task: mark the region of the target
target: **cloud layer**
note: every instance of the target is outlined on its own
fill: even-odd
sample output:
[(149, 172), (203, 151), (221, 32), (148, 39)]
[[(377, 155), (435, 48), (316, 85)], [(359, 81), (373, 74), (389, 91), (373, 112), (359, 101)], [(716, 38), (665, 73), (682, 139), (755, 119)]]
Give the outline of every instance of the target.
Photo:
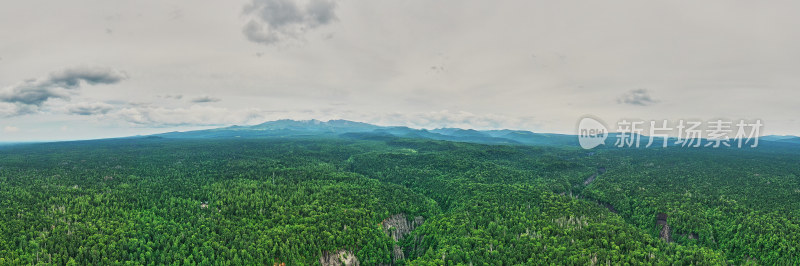
[(116, 118), (138, 126), (153, 127), (185, 126), (189, 125), (194, 126), (213, 126), (237, 124), (244, 124), (261, 121), (264, 119), (262, 111), (257, 109), (250, 109), (230, 110), (226, 108), (222, 108), (206, 106), (194, 105), (186, 108), (172, 108), (148, 106), (134, 107), (125, 108), (118, 111), (113, 114)]
[(299, 2), (290, 0), (254, 0), (244, 8), (244, 14), (251, 18), (244, 27), (243, 32), (250, 41), (267, 45), (275, 44), (282, 41), (291, 40), (300, 40), (306, 32), (331, 23), (337, 20), (335, 10), (337, 5), (335, 1), (321, 0), (311, 0), (303, 5)]
[(82, 84), (94, 85), (101, 84), (115, 84), (127, 78), (126, 73), (109, 68), (81, 66), (66, 69), (54, 72), (44, 78), (32, 79), (26, 80), (15, 85), (5, 88), (0, 91), (0, 115), (11, 116), (33, 113), (37, 112), (44, 103), (51, 99), (61, 99), (68, 100), (72, 94), (75, 94)]
[[(72, 128), (69, 138), (120, 136), (189, 129), (193, 125), (220, 125), (281, 119), (349, 119), (388, 125), (482, 127), (505, 127), (572, 134), (579, 118), (590, 114), (611, 123), (623, 118), (666, 119), (730, 117), (764, 119), (768, 134), (799, 134), (798, 112), (800, 55), (799, 2), (766, 3), (754, 1), (705, 2), (684, 0), (653, 3), (629, 0), (578, 3), (571, 1), (524, 1), (403, 0), (397, 1), (347, 0), (146, 1), (124, 6), (117, 1), (75, 1), (13, 1), (0, 7), (0, 17), (16, 23), (0, 23), (3, 40), (0, 69), (0, 126), (18, 126), (17, 139), (51, 139), (62, 125)], [(74, 68), (48, 73), (79, 62), (111, 66), (131, 72), (130, 80), (117, 71), (99, 68)], [(191, 101), (204, 94), (212, 96), (201, 103)], [(6, 133), (0, 141), (15, 137)], [(246, 119), (256, 113), (261, 119)]]

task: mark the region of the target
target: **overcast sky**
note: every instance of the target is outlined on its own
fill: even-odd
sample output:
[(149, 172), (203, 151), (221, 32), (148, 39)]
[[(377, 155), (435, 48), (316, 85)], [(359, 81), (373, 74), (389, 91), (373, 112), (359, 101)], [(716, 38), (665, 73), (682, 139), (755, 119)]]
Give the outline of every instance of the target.
[(511, 128), (536, 131), (571, 133), (582, 115), (592, 115), (611, 123), (623, 118), (658, 119), (763, 119), (765, 134), (800, 134), (800, 15), (800, 3), (791, 1), (630, 1), (445, 1), (413, 0), (391, 1), (357, 0), (327, 1), (252, 0), (68, 1), (0, 1), (0, 141), (81, 139), (121, 136), (242, 124), (254, 124), (277, 119), (346, 119), (380, 124), (425, 127)]

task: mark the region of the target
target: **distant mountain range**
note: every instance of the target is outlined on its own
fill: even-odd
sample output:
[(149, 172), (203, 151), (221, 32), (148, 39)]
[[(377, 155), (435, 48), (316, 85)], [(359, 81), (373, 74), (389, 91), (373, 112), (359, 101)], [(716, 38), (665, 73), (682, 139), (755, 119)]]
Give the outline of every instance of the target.
[(793, 143), (800, 144), (800, 137), (796, 136), (785, 135), (781, 136), (775, 135), (768, 135), (770, 136), (765, 136), (761, 137), (761, 140), (776, 142), (789, 143)]
[(490, 144), (512, 144), (558, 146), (578, 146), (577, 138), (572, 135), (544, 133), (534, 133), (529, 131), (515, 130), (482, 130), (451, 128), (443, 128), (430, 130), (424, 129), (417, 129), (401, 126), (379, 126), (366, 123), (343, 120), (332, 120), (328, 121), (312, 120), (297, 121), (293, 120), (278, 120), (250, 126), (233, 126), (213, 129), (181, 132), (173, 132), (151, 135), (155, 137), (172, 138), (236, 138), (283, 137), (322, 136), (356, 139), (376, 139), (409, 138), (453, 141)]
[[(284, 119), (250, 126), (233, 126), (213, 129), (182, 132), (171, 132), (152, 135), (147, 137), (154, 137), (180, 139), (203, 138), (240, 138), (291, 137), (334, 137), (352, 139), (375, 140), (387, 140), (399, 138), (425, 139), (490, 144), (530, 145), (541, 146), (579, 146), (577, 135), (545, 133), (537, 133), (521, 130), (483, 130), (452, 128), (426, 129), (417, 129), (401, 126), (381, 126), (360, 122), (344, 120), (331, 120), (327, 121), (313, 120), (300, 121)], [(760, 141), (777, 145), (786, 144), (797, 144), (800, 148), (800, 137), (794, 136), (772, 136), (761, 136)], [(606, 142), (606, 147), (612, 146), (617, 137), (615, 133), (610, 133)], [(640, 146), (646, 145), (649, 140), (648, 136), (641, 136)], [(663, 140), (659, 138), (653, 140), (653, 145), (660, 146)], [(676, 139), (670, 139), (668, 143), (673, 146)], [(708, 143), (703, 139), (703, 144)]]

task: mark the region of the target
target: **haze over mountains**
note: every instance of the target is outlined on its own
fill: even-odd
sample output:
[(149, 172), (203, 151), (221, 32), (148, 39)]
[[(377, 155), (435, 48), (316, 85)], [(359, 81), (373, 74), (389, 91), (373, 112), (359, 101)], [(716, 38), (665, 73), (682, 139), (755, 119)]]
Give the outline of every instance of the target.
[(401, 126), (380, 126), (366, 123), (344, 120), (332, 120), (328, 121), (312, 120), (299, 121), (293, 120), (277, 120), (251, 126), (233, 126), (214, 129), (183, 132), (172, 132), (153, 135), (157, 137), (172, 138), (224, 138), (239, 137), (244, 138), (321, 136), (363, 139), (414, 138), (492, 144), (556, 145), (577, 145), (577, 139), (571, 135), (543, 133), (536, 133), (519, 130), (480, 130), (455, 128), (425, 129), (417, 129)]
[[(381, 126), (360, 122), (345, 120), (336, 120), (322, 121), (313, 119), (300, 121), (285, 119), (249, 126), (233, 126), (213, 129), (181, 132), (171, 132), (149, 136), (156, 137), (181, 139), (188, 138), (252, 138), (275, 137), (338, 137), (342, 138), (384, 140), (395, 138), (407, 138), (454, 141), (487, 144), (532, 145), (537, 146), (578, 146), (578, 139), (576, 135), (546, 133), (538, 133), (522, 130), (481, 130), (456, 128), (418, 129), (401, 126)], [(764, 136), (759, 140), (768, 145), (800, 145), (800, 137), (792, 136)], [(616, 133), (610, 133), (604, 146), (613, 146), (616, 137)], [(641, 136), (641, 146), (645, 145), (649, 140), (647, 136)], [(655, 138), (652, 145), (660, 146), (662, 140)]]

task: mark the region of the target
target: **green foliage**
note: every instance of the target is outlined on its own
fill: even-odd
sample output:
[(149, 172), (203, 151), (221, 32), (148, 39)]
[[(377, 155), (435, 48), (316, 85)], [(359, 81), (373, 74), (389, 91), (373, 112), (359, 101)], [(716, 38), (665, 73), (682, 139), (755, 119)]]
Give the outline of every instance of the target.
[[(0, 152), (0, 264), (56, 264), (60, 265), (181, 264), (218, 265), (266, 264), (317, 265), (323, 253), (349, 250), (365, 265), (604, 264), (798, 264), (800, 196), (796, 154), (781, 152), (747, 152), (723, 150), (603, 150), (590, 157), (585, 151), (565, 148), (486, 145), (413, 139), (359, 140), (292, 138), (184, 140), (150, 138), (4, 146)], [(396, 214), (425, 218), (425, 222), (397, 242), (384, 232), (381, 221)], [(667, 243), (658, 238), (655, 213), (667, 213), (675, 242)], [(587, 186), (583, 182), (600, 167), (608, 169)], [(404, 259), (394, 259), (394, 245), (403, 250)], [(612, 206), (618, 215), (597, 202)]]
[(683, 245), (707, 247), (718, 251), (737, 264), (749, 262), (773, 265), (800, 265), (798, 249), (800, 245), (800, 175), (797, 152), (784, 150), (686, 149), (669, 148), (658, 150), (640, 150), (608, 151), (598, 154), (589, 160), (595, 163), (606, 166), (609, 170), (583, 192), (588, 198), (609, 203), (629, 222), (652, 235), (658, 235), (652, 221), (657, 213), (666, 213), (676, 242)]

